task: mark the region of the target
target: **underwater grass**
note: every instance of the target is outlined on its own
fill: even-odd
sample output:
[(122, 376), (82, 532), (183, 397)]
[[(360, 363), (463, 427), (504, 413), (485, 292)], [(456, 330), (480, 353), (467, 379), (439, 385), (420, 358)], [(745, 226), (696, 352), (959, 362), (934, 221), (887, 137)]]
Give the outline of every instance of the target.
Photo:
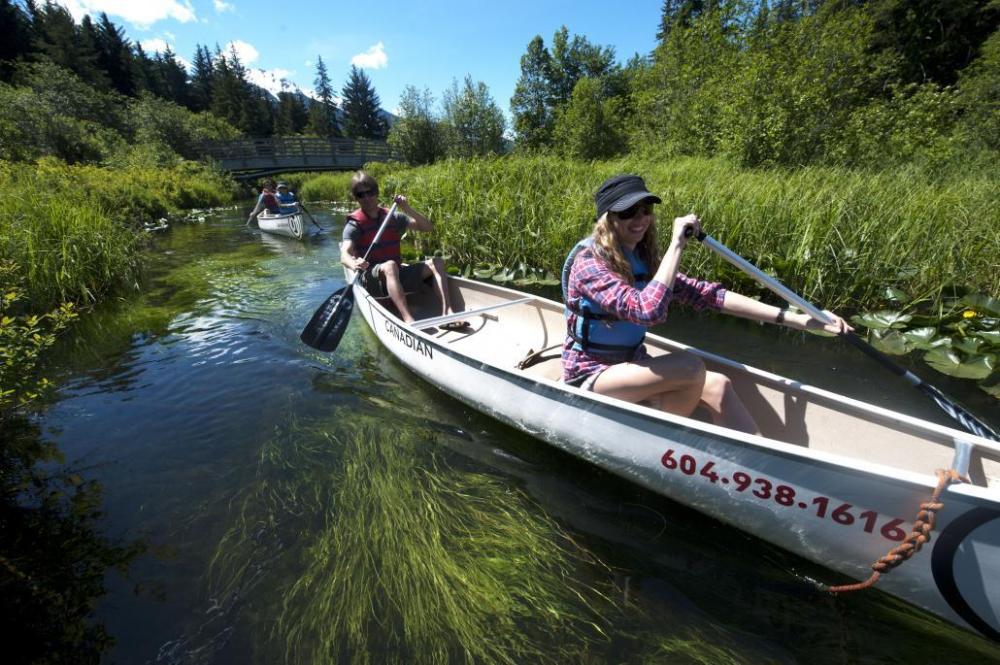
[[(335, 435), (295, 438), (295, 448), (266, 446), (261, 464), (283, 472), (284, 480), (275, 482), (271, 473), (264, 473), (251, 504), (245, 504), (238, 523), (221, 545), (215, 566), (223, 587), (236, 585), (248, 569), (247, 542), (255, 532), (280, 523), (290, 515), (317, 516), (300, 561), (294, 562), (294, 581), (284, 591), (281, 616), (273, 630), (285, 662), (391, 662), (438, 663), (461, 662), (557, 662), (567, 660), (566, 647), (582, 653), (590, 641), (603, 639), (597, 605), (611, 606), (603, 595), (580, 579), (574, 571), (579, 553), (559, 527), (530, 507), (525, 497), (496, 479), (454, 469), (435, 454), (429, 432), (410, 428), (388, 427), (367, 419)], [(337, 451), (338, 464), (331, 470), (325, 462), (302, 468), (303, 456), (329, 457), (331, 449)], [(232, 556), (242, 548), (244, 556)]]
[[(872, 172), (825, 167), (764, 170), (740, 169), (720, 159), (685, 158), (662, 160), (638, 156), (613, 161), (585, 162), (549, 156), (515, 156), (447, 161), (412, 169), (396, 163), (374, 163), (366, 167), (380, 182), (384, 194), (403, 192), (436, 223), (434, 234), (418, 234), (413, 241), (427, 254), (440, 250), (457, 265), (489, 265), (499, 272), (558, 274), (568, 249), (593, 228), (593, 192), (605, 178), (620, 172), (641, 173), (652, 191), (661, 195), (658, 230), (661, 247), (668, 242), (671, 218), (696, 210), (707, 232), (805, 297), (831, 309), (861, 311), (877, 306), (888, 286), (900, 289), (911, 298), (935, 301), (955, 290), (1000, 295), (1000, 212), (996, 197), (999, 172), (966, 173), (960, 178), (933, 180), (916, 171)], [(750, 295), (764, 290), (707, 249), (692, 247), (684, 255), (683, 271), (724, 282)], [(336, 199), (335, 176), (317, 176), (315, 188)], [(301, 187), (308, 192), (313, 180), (306, 180)]]
[(774, 662), (766, 649), (703, 619), (628, 600), (613, 583), (614, 573), (522, 493), (497, 476), (462, 468), (446, 460), (436, 439), (442, 435), (412, 422), (404, 406), (391, 422), (356, 409), (337, 415), (324, 426), (279, 426), (262, 446), (254, 485), (233, 501), (235, 521), (219, 544), (210, 570), (212, 604), (249, 603), (255, 611), (248, 628), (256, 661), (299, 663), (612, 663), (634, 658), (635, 662)]

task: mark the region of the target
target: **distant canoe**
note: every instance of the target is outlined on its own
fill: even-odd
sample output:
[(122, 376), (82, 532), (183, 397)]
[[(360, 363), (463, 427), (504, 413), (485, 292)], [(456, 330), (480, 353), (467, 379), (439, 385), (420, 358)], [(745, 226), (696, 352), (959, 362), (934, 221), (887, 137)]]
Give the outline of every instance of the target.
[(756, 437), (562, 384), (559, 347), (566, 331), (562, 304), (491, 284), (450, 278), (453, 305), (471, 325), (459, 331), (442, 327), (451, 317), (437, 317), (441, 305), (432, 290), (409, 297), (411, 312), (421, 320), (412, 326), (402, 323), (386, 300), (375, 299), (358, 285), (356, 306), (381, 343), (415, 374), (466, 404), (598, 466), (855, 580), (869, 578), (872, 564), (909, 535), (919, 506), (928, 500), (937, 484), (935, 469), (956, 468), (972, 481), (947, 487), (929, 544), (882, 578), (875, 587), (993, 640), (1000, 641), (1000, 444), (774, 375), (655, 335), (645, 338), (651, 355), (688, 351), (700, 357), (710, 369), (728, 374), (764, 433)]
[(261, 231), (271, 234), (299, 239), (305, 238), (308, 234), (309, 228), (304, 217), (301, 212), (274, 215), (264, 212), (257, 217), (258, 225)]

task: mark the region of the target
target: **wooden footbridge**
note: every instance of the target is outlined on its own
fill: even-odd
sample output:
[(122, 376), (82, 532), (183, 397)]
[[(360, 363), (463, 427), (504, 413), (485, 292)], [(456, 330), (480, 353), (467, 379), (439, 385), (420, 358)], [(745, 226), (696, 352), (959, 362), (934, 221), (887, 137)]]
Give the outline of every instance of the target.
[(239, 179), (250, 179), (282, 172), (355, 170), (372, 161), (387, 161), (396, 157), (386, 142), (366, 139), (302, 137), (274, 137), (270, 138), (254, 138), (225, 142), (205, 142), (201, 147), (202, 154)]

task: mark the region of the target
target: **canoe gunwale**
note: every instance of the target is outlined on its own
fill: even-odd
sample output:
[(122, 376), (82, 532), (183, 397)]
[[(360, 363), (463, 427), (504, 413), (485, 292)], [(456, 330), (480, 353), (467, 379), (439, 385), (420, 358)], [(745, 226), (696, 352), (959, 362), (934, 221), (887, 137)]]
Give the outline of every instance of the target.
[[(486, 362), (453, 348), (430, 335), (406, 324), (360, 286), (356, 286), (369, 306), (380, 315), (440, 352), (460, 362), (519, 384), (530, 382), (530, 391), (576, 396), (599, 402), (617, 413), (637, 415), (675, 429), (691, 430), (727, 439), (729, 443), (757, 450), (763, 449), (786, 458), (820, 464), (828, 468), (863, 476), (875, 475), (884, 481), (910, 488), (917, 487), (933, 490), (938, 481), (933, 472), (921, 473), (827, 451), (818, 450), (757, 435), (743, 433), (702, 421), (664, 412), (644, 405), (626, 402), (545, 378), (532, 376), (515, 367), (506, 367)], [(875, 416), (883, 423), (904, 431), (944, 435), (953, 447), (956, 439), (966, 440), (975, 445), (992, 443), (985, 439), (868, 404), (771, 373), (655, 335), (646, 335), (667, 346), (687, 351), (745, 372), (778, 389), (798, 391), (818, 398), (818, 402), (836, 405)], [(952, 484), (947, 491), (961, 493), (977, 503), (997, 509), (996, 490), (967, 484)], [(522, 292), (456, 277), (450, 279), (522, 297)], [(527, 307), (562, 306), (542, 297), (533, 297), (531, 302), (522, 303)], [(462, 396), (432, 381), (437, 388), (462, 401)], [(517, 427), (516, 421), (504, 419), (506, 423)]]

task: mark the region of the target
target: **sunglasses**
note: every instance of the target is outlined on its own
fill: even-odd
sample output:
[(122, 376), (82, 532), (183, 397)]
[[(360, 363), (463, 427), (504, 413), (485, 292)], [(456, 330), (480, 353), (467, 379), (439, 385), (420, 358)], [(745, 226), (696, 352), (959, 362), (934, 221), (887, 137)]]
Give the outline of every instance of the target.
[(354, 195), (356, 199), (360, 200), (377, 194), (377, 190), (372, 189), (368, 190), (363, 190), (355, 191)]
[(653, 215), (653, 203), (640, 202), (631, 206), (625, 210), (615, 213), (620, 220), (627, 220), (631, 219), (641, 212), (641, 214), (648, 215)]

